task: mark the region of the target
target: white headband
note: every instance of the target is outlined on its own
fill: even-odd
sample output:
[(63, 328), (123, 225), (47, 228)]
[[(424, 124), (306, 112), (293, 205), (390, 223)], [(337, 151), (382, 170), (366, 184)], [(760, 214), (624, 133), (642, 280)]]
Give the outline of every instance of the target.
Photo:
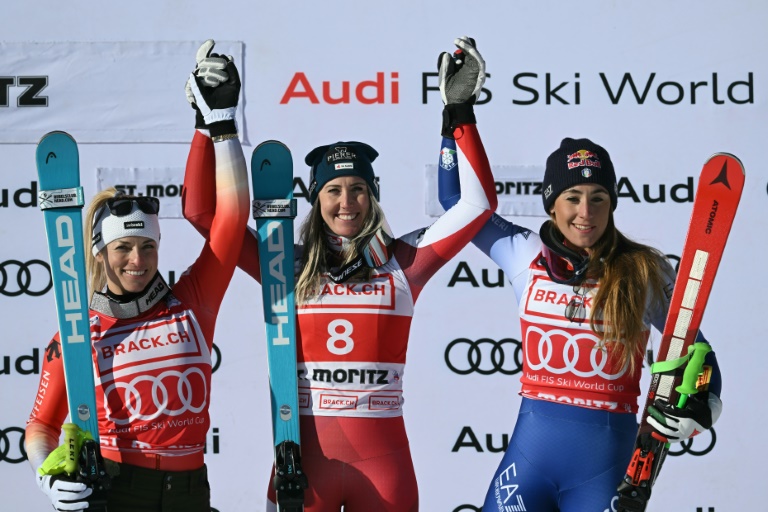
[(147, 214), (139, 209), (138, 205), (134, 203), (131, 212), (124, 216), (116, 216), (111, 214), (109, 207), (105, 204), (98, 214), (96, 224), (92, 230), (92, 250), (94, 257), (109, 243), (117, 239), (130, 236), (139, 236), (149, 238), (159, 244), (160, 238), (160, 229), (158, 216), (154, 214)]

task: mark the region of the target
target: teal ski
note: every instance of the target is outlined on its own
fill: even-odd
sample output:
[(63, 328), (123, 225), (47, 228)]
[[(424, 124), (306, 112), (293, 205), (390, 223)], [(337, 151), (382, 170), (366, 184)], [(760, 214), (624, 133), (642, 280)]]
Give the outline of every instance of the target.
[(104, 468), (99, 448), (99, 435), (89, 315), (82, 218), (81, 210), (84, 204), (83, 191), (80, 185), (78, 148), (74, 139), (64, 131), (53, 131), (43, 137), (37, 147), (36, 156), (39, 184), (39, 204), (44, 216), (57, 314), (68, 405), (71, 423), (64, 425), (64, 446), (68, 448), (64, 466), (65, 472), (86, 482), (95, 489), (88, 510), (105, 511), (105, 499), (102, 492), (110, 487), (110, 480)]
[(304, 490), (307, 486), (307, 479), (301, 467), (299, 424), (294, 285), (294, 248), (293, 219), (296, 215), (296, 203), (293, 197), (293, 174), (292, 159), (289, 149), (279, 141), (266, 141), (255, 147), (251, 160), (251, 170), (253, 190), (253, 215), (256, 220), (262, 285), (263, 308), (266, 330), (275, 460), (275, 471), (273, 482), (276, 491), (278, 510), (282, 512), (303, 512)]
[(44, 136), (38, 145), (36, 154), (39, 184), (39, 203), (44, 215), (56, 302), (62, 354), (71, 422), (88, 432), (98, 441), (98, 431), (95, 386), (91, 349), (89, 311), (82, 224), (83, 191), (80, 185), (78, 148), (73, 138), (65, 132), (55, 131)]

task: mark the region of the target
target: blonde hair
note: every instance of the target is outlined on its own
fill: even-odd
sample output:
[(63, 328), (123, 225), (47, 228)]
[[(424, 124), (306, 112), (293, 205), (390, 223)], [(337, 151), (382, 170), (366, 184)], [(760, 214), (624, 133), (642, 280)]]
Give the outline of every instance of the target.
[[(586, 277), (599, 280), (600, 285), (594, 298), (590, 318), (590, 327), (600, 338), (600, 347), (611, 344), (620, 366), (628, 365), (631, 374), (635, 372), (635, 356), (643, 353), (645, 346), (645, 332), (644, 315), (647, 305), (658, 306), (666, 300), (664, 271), (662, 267), (665, 256), (655, 248), (635, 242), (624, 235), (615, 226), (611, 211), (605, 233), (591, 249)], [(558, 234), (553, 214), (551, 218)], [(602, 319), (602, 325), (597, 324), (596, 319)]]
[[(326, 244), (327, 233), (321, 212), (320, 201), (316, 200), (311, 210), (302, 223), (300, 230), (300, 242), (303, 246), (303, 252), (301, 260), (301, 272), (296, 282), (295, 295), (297, 303), (303, 303), (309, 300), (317, 291), (321, 278), (321, 274), (328, 271), (330, 267), (328, 262), (329, 250)], [(348, 249), (343, 255), (343, 265), (353, 261), (359, 254), (358, 245), (370, 235), (374, 233), (381, 227), (384, 216), (382, 209), (368, 187), (368, 194), (370, 206), (360, 232), (350, 242)], [(371, 275), (371, 269), (366, 269), (356, 275), (356, 279), (369, 279)]]
[(97, 261), (92, 251), (93, 226), (96, 215), (101, 213), (102, 208), (105, 207), (107, 200), (115, 196), (117, 191), (113, 186), (95, 194), (88, 207), (83, 228), (84, 230), (84, 248), (86, 263), (86, 273), (88, 277), (88, 298), (90, 303), (95, 291), (99, 291), (103, 289), (107, 282), (106, 272), (103, 265)]

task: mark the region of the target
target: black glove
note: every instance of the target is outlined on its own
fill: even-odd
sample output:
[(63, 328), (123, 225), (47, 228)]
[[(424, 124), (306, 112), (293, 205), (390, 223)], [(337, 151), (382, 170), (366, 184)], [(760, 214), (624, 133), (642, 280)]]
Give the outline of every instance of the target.
[(652, 426), (655, 431), (669, 442), (681, 442), (702, 432), (712, 427), (719, 417), (722, 410), (722, 403), (718, 396), (710, 392), (703, 391), (689, 396), (684, 407), (679, 408), (659, 399), (654, 400), (654, 405), (649, 407), (648, 423)]
[(485, 62), (476, 48), (474, 39), (464, 36), (453, 41), (459, 49), (452, 55), (444, 51), (438, 59), (439, 85), (442, 99), (444, 103), (442, 135), (449, 138), (453, 138), (453, 131), (458, 124), (476, 124), (473, 108), (485, 80)]
[(240, 93), (241, 83), (238, 71), (231, 57), (211, 53), (215, 42), (209, 39), (197, 50), (197, 67), (188, 79), (186, 87), (187, 98), (199, 114), (196, 125), (197, 128), (202, 117), (203, 126), (210, 129), (212, 137), (237, 134), (235, 123), (235, 115)]

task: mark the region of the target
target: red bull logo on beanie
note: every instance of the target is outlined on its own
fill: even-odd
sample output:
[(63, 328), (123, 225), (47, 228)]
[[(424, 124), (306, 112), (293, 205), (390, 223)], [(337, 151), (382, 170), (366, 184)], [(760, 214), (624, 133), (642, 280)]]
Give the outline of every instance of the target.
[[(590, 167), (601, 168), (601, 163), (597, 154), (587, 150), (579, 150), (571, 154), (567, 155), (567, 165), (569, 170), (581, 167)], [(589, 178), (592, 174), (591, 169), (583, 169), (581, 173), (585, 178)]]

